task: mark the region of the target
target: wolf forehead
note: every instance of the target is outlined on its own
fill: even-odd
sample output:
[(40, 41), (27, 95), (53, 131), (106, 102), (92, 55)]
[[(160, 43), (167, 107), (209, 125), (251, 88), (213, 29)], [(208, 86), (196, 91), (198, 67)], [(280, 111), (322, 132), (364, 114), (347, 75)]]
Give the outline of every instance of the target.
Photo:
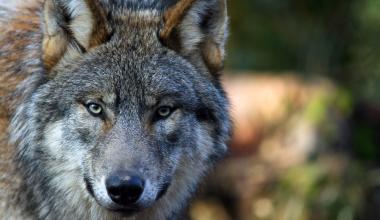
[(106, 5), (118, 8), (140, 9), (157, 9), (161, 10), (166, 7), (170, 6), (177, 2), (179, 0), (164, 0), (166, 1), (158, 0), (102, 0), (100, 1)]
[(152, 52), (151, 56), (136, 55), (134, 52), (127, 52), (132, 49), (119, 49), (116, 52), (113, 45), (109, 50), (106, 45), (104, 48), (100, 48), (94, 53), (87, 54), (85, 60), (79, 61), (71, 66), (59, 67), (55, 69), (57, 75), (54, 80), (54, 85), (51, 87), (59, 87), (66, 91), (72, 88), (77, 95), (100, 94), (115, 94), (120, 99), (133, 95), (135, 96), (139, 94), (144, 97), (150, 97), (150, 104), (155, 100), (169, 96), (179, 96), (186, 95), (181, 99), (189, 99), (195, 95), (195, 86), (198, 84), (210, 83), (201, 76), (188, 62), (173, 53), (164, 50), (157, 53)]

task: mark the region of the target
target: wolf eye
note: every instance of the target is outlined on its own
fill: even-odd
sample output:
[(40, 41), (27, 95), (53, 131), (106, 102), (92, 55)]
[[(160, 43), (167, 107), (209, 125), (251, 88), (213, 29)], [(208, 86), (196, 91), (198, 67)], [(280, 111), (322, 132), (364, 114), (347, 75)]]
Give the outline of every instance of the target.
[(93, 103), (88, 103), (90, 104), (86, 104), (88, 105), (86, 106), (88, 110), (92, 115), (97, 116), (101, 115), (103, 111), (103, 109), (99, 104)]
[(158, 116), (162, 118), (166, 118), (170, 116), (173, 111), (173, 108), (172, 108), (168, 106), (163, 106), (159, 108), (158, 107), (157, 114)]

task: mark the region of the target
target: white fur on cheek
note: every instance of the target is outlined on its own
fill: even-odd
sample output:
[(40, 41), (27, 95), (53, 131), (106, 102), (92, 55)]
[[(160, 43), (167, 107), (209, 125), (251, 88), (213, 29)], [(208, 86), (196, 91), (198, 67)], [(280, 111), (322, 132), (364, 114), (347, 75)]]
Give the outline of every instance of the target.
[(66, 200), (68, 204), (76, 204), (76, 207), (71, 207), (75, 210), (82, 212), (86, 212), (86, 203), (88, 196), (86, 190), (84, 181), (81, 180), (81, 166), (80, 161), (82, 161), (82, 153), (78, 152), (72, 152), (69, 154), (66, 152), (64, 132), (64, 125), (62, 121), (58, 121), (47, 125), (47, 126), (44, 132), (44, 136), (43, 147), (47, 150), (48, 156), (56, 160), (51, 160), (53, 164), (52, 164), (46, 168), (52, 177), (51, 184), (55, 189), (65, 193), (65, 197), (61, 198)]
[[(79, 151), (68, 154), (65, 148), (64, 127), (62, 121), (57, 121), (47, 126), (44, 133), (44, 147), (48, 150), (48, 154), (50, 158), (55, 158), (55, 166), (49, 167), (49, 170), (57, 177), (52, 179), (58, 179), (57, 185), (58, 183), (62, 188), (71, 189), (75, 187), (81, 186), (81, 188), (85, 189), (84, 184), (79, 184), (75, 177), (81, 176), (80, 172), (81, 168), (82, 155)], [(68, 178), (59, 178), (66, 176)]]
[(44, 141), (45, 146), (47, 147), (50, 152), (51, 155), (61, 155), (61, 149), (63, 137), (63, 124), (61, 121), (57, 121), (47, 126), (45, 130)]

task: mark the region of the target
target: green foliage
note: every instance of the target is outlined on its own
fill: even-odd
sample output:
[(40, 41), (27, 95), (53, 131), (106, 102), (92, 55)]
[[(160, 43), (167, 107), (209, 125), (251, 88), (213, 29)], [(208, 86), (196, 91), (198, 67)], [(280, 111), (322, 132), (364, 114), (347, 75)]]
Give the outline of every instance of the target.
[(354, 148), (356, 155), (360, 158), (364, 160), (371, 161), (376, 161), (377, 158), (379, 154), (378, 146), (376, 142), (374, 141), (377, 137), (377, 132), (366, 123), (360, 122), (356, 125), (353, 136)]
[[(281, 210), (277, 214), (269, 219), (281, 219), (304, 220), (322, 219), (351, 220), (363, 217), (361, 211), (365, 202), (365, 189), (368, 185), (368, 176), (364, 171), (362, 166), (357, 163), (347, 163), (346, 159), (335, 156), (331, 157), (322, 156), (318, 160), (294, 167), (284, 172), (278, 179), (279, 183), (271, 192), (270, 196), (274, 201), (277, 210)], [(286, 217), (286, 213), (302, 213), (297, 215), (293, 215)]]
[(372, 100), (380, 99), (380, 93), (377, 89), (380, 85), (380, 43), (378, 39), (380, 35), (380, 1), (375, 0), (242, 0), (229, 1), (231, 32), (229, 47), (229, 56), (226, 65), (231, 69), (250, 69), (281, 72), (291, 70), (307, 76), (317, 74), (322, 74), (336, 80), (340, 84), (352, 90), (356, 97)]
[(354, 41), (350, 48), (350, 53), (352, 57), (352, 84), (355, 91), (362, 97), (364, 97), (370, 100), (378, 100), (380, 97), (379, 85), (380, 87), (380, 41), (378, 40), (380, 35), (380, 2), (377, 0), (366, 0), (364, 1), (357, 1), (355, 5), (356, 10), (354, 14), (355, 19), (357, 22), (357, 28), (354, 34)]

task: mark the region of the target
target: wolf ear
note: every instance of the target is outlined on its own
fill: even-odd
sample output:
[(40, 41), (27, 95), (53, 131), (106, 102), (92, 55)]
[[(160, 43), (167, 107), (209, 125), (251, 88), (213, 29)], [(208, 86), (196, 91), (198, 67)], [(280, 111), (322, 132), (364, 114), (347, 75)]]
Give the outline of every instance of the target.
[(45, 67), (49, 72), (59, 61), (67, 56), (75, 56), (84, 53), (89, 49), (98, 45), (105, 41), (108, 35), (108, 30), (106, 20), (106, 16), (104, 12), (96, 1), (86, 0), (46, 0), (44, 4), (43, 19), (43, 31), (44, 31), (42, 48), (43, 52), (43, 60)]
[(161, 29), (160, 34), (161, 41), (171, 48), (177, 51), (195, 65), (199, 67), (206, 67), (210, 73), (216, 76), (218, 75), (223, 66), (225, 52), (224, 48), (227, 37), (227, 25), (228, 21), (226, 5), (226, 0), (179, 0), (176, 4), (165, 11), (164, 16), (164, 27)]

